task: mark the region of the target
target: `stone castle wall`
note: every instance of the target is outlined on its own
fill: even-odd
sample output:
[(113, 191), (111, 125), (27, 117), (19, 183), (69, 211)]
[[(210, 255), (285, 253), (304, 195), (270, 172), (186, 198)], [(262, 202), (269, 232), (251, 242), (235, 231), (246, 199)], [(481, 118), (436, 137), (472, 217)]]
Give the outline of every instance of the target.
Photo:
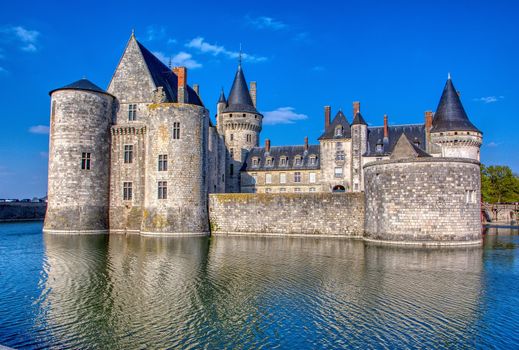
[(366, 206), (365, 235), (367, 239), (391, 242), (408, 243), (414, 242), (421, 243), (433, 242), (440, 244), (476, 242), (481, 239), (480, 178), (479, 162), (467, 159), (421, 158), (414, 160), (388, 160), (364, 165)]
[(209, 211), (211, 230), (212, 234), (254, 234), (277, 235), (300, 235), (362, 237), (364, 222), (364, 193), (311, 193), (297, 194), (291, 193), (288, 194), (209, 194)]
[[(209, 119), (208, 111), (203, 107), (187, 104), (167, 103), (149, 104), (148, 124), (147, 129), (148, 141), (146, 151), (144, 208), (141, 229), (142, 234), (205, 234), (209, 233), (207, 207), (207, 179), (208, 164), (207, 150)], [(158, 199), (158, 181), (167, 181), (167, 199)], [(168, 156), (168, 162), (167, 171), (158, 171), (158, 156), (163, 154)], [(173, 126), (176, 122), (180, 123), (180, 136), (177, 140), (173, 135)]]
[[(80, 90), (59, 90), (52, 93), (51, 100), (50, 142), (49, 151), (48, 192), (48, 207), (44, 227), (44, 231), (88, 233), (107, 232), (108, 226), (110, 147), (110, 128), (112, 120), (112, 113), (113, 97), (107, 94)], [(82, 152), (91, 153), (90, 170), (81, 170)]]

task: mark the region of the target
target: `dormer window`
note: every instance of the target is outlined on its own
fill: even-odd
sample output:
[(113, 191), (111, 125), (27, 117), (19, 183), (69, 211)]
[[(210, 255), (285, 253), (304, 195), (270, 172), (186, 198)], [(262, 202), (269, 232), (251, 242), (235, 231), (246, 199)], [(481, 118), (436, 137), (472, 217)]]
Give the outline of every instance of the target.
[(266, 166), (269, 167), (273, 166), (274, 161), (272, 157), (268, 157), (266, 160)]
[(252, 163), (253, 167), (255, 167), (259, 166), (259, 159), (255, 157), (255, 158), (252, 159)]
[(312, 165), (312, 166), (317, 164), (317, 157), (315, 155), (311, 155), (309, 159), (309, 164)]
[(383, 145), (381, 144), (377, 144), (376, 147), (376, 152), (380, 153), (383, 152)]
[(301, 166), (302, 164), (302, 157), (300, 156), (296, 156), (294, 162), (295, 165), (297, 166)]
[(337, 126), (335, 129), (335, 136), (342, 136), (343, 134), (343, 127), (341, 126)]
[(286, 156), (282, 156), (280, 159), (280, 166), (287, 166), (288, 162), (288, 158)]

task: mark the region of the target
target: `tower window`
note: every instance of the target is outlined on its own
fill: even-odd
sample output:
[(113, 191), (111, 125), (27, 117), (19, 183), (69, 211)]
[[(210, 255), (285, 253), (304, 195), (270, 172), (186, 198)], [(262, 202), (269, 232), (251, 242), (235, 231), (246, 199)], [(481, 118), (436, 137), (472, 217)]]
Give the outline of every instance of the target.
[(173, 139), (180, 139), (180, 123), (178, 122), (174, 122), (173, 125)]
[(137, 106), (136, 104), (129, 104), (128, 107), (128, 120), (130, 121), (134, 121), (136, 120)]
[(248, 142), (252, 142), (252, 135), (251, 134), (247, 134), (246, 137), (246, 141)]
[(294, 175), (294, 182), (296, 183), (300, 183), (301, 181), (301, 172), (295, 172)]
[(81, 164), (81, 169), (84, 170), (90, 170), (91, 160), (91, 153), (89, 152), (84, 152), (82, 153)]
[(229, 153), (230, 153), (230, 157), (233, 158), (234, 156), (234, 149), (232, 148), (230, 148)]
[(232, 164), (230, 164), (230, 166), (229, 170), (230, 176), (233, 176), (234, 172), (234, 165)]
[(158, 181), (158, 199), (167, 199), (167, 181)]
[(167, 171), (168, 169), (168, 164), (167, 155), (159, 155), (158, 158), (158, 171)]
[(234, 139), (234, 134), (230, 134), (230, 141), (233, 141)]
[(243, 117), (246, 117), (246, 114), (243, 114)]
[(124, 163), (132, 163), (133, 161), (133, 145), (124, 145)]
[(342, 136), (343, 132), (343, 127), (341, 126), (337, 126), (335, 130), (335, 136)]
[(336, 178), (342, 178), (343, 176), (343, 168), (341, 167), (336, 167), (334, 170), (334, 174)]
[(123, 182), (123, 200), (132, 200), (132, 182)]

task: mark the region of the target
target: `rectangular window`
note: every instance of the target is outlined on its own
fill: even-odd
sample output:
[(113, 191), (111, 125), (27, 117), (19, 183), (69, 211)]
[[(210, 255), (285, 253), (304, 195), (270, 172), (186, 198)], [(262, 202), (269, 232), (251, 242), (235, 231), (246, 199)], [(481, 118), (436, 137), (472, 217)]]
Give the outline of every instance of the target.
[(472, 203), (476, 203), (476, 199), (475, 192), (474, 190), (466, 190), (466, 202), (467, 204)]
[(281, 188), (279, 189), (280, 193), (282, 193), (286, 192), (286, 189), (285, 188)]
[(354, 189), (357, 190), (359, 189), (359, 184), (357, 183), (354, 184)]
[(285, 157), (281, 157), (280, 161), (280, 165), (282, 166), (286, 166), (287, 164), (287, 158)]
[(136, 104), (129, 104), (128, 107), (128, 120), (130, 121), (134, 121), (136, 120), (137, 106)]
[(295, 187), (294, 192), (301, 192), (301, 189), (300, 188), (296, 188)]
[(309, 190), (309, 192), (315, 192), (315, 188), (314, 187), (310, 187)]
[(167, 181), (158, 181), (158, 199), (167, 199)]
[(132, 163), (133, 161), (133, 145), (124, 145), (124, 163)]
[(311, 183), (315, 183), (316, 181), (316, 173), (309, 173), (309, 182)]
[(341, 167), (336, 167), (334, 171), (335, 177), (338, 178), (342, 178), (343, 176), (343, 168)]
[(173, 125), (173, 139), (180, 139), (180, 123), (178, 122), (174, 122)]
[(82, 152), (81, 165), (81, 169), (84, 170), (90, 170), (91, 160), (91, 153), (89, 152)]
[(230, 176), (233, 176), (234, 172), (234, 165), (232, 164), (230, 164), (230, 166), (229, 170)]
[(280, 173), (280, 182), (281, 184), (285, 184), (286, 182), (286, 173)]
[(230, 148), (230, 157), (233, 158), (234, 156), (234, 149), (232, 148)]
[(132, 182), (123, 182), (123, 200), (132, 200), (132, 194), (133, 196), (132, 189)]
[(167, 155), (159, 155), (158, 158), (158, 171), (166, 171), (168, 170), (167, 159)]
[(271, 188), (266, 188), (265, 191), (265, 193), (271, 193)]
[(272, 175), (270, 174), (266, 174), (265, 177), (265, 183), (267, 184), (271, 184), (272, 182)]
[(302, 163), (302, 159), (300, 157), (296, 157), (295, 160), (295, 164), (296, 166), (300, 166)]
[(234, 139), (234, 134), (230, 134), (230, 141), (233, 141)]
[(252, 142), (252, 135), (251, 134), (247, 134), (246, 137), (246, 141), (248, 142)]
[(296, 183), (300, 183), (301, 181), (301, 172), (295, 172), (294, 175), (294, 182)]

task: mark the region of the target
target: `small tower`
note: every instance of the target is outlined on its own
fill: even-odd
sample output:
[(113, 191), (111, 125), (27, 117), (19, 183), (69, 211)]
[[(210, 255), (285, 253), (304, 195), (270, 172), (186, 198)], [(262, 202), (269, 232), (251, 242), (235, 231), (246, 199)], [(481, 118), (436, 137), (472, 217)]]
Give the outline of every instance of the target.
[(363, 191), (364, 187), (363, 182), (362, 165), (362, 158), (367, 149), (367, 124), (362, 116), (360, 112), (360, 102), (353, 102), (353, 112), (354, 118), (351, 126), (352, 132), (352, 171), (351, 169), (352, 177), (352, 190), (355, 192)]
[(217, 119), (218, 121), (218, 130), (224, 136), (225, 144), (228, 153), (227, 155), (225, 175), (226, 183), (226, 192), (240, 192), (240, 171), (249, 151), (254, 147), (259, 146), (259, 134), (262, 128), (262, 121), (263, 117), (256, 109), (255, 104), (247, 86), (244, 74), (240, 62), (229, 95), (227, 102), (222, 91), (217, 107), (218, 111)]
[(432, 123), (432, 127), (430, 131), (431, 138), (431, 142), (440, 146), (442, 157), (461, 158), (467, 158), (480, 161), (480, 147), (482, 143), (482, 134), (470, 121), (461, 103), (459, 95), (455, 89), (449, 73), (448, 79), (446, 83)]
[(223, 122), (222, 118), (223, 116), (222, 114), (224, 110), (227, 105), (227, 100), (226, 100), (223, 88), (222, 87), (219, 99), (217, 103), (217, 118), (216, 118), (218, 134), (223, 135), (224, 131), (223, 130)]
[(85, 78), (50, 92), (51, 100), (50, 133), (48, 184), (48, 204), (43, 231), (51, 233), (108, 233), (110, 170), (110, 128), (112, 124), (114, 97)]

